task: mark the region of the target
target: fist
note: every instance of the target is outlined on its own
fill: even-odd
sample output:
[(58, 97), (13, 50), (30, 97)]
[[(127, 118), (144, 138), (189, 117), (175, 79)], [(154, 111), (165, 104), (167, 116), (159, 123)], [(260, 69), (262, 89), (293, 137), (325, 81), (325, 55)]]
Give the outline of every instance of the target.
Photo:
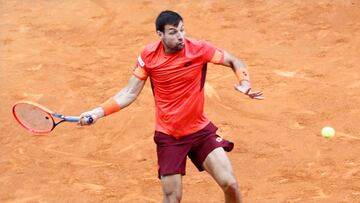
[(98, 119), (104, 116), (103, 108), (99, 107), (90, 111), (82, 113), (80, 116), (79, 125), (83, 126), (86, 125), (90, 125), (95, 124)]

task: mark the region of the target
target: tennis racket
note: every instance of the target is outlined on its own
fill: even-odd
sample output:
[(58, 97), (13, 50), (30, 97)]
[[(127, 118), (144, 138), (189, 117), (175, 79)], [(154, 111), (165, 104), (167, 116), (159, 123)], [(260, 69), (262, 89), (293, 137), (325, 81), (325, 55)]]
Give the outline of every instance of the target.
[[(39, 104), (33, 102), (27, 101), (22, 101), (15, 103), (12, 109), (13, 114), (17, 122), (26, 129), (35, 134), (46, 134), (51, 132), (55, 127), (61, 123), (66, 122), (79, 122), (80, 118), (79, 116), (65, 116), (61, 114), (54, 112), (43, 106)], [(88, 116), (88, 123), (93, 123), (93, 118)], [(55, 118), (59, 118), (59, 121), (55, 121), (54, 117)]]

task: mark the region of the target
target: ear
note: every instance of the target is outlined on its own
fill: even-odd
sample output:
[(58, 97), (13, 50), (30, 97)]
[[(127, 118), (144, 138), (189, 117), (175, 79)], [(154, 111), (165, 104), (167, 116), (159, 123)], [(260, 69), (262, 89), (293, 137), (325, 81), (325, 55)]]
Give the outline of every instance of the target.
[(164, 33), (160, 31), (156, 31), (157, 35), (162, 38)]

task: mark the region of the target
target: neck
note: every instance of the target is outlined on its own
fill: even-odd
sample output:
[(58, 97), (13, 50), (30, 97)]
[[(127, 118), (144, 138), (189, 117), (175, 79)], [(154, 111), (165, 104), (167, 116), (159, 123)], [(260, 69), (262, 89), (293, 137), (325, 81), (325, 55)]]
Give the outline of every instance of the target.
[(163, 46), (163, 47), (165, 54), (173, 54), (178, 52), (181, 50), (177, 50), (169, 48), (165, 46)]

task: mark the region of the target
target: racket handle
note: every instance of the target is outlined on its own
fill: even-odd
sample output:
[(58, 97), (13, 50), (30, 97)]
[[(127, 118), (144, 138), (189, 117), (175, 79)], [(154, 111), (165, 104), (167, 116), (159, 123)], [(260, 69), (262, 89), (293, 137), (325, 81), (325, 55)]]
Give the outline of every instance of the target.
[(80, 118), (79, 116), (65, 116), (62, 118), (66, 121), (71, 122), (79, 122)]
[[(78, 116), (66, 116), (63, 118), (65, 121), (72, 122), (78, 122), (80, 121), (80, 117)], [(86, 116), (85, 119), (86, 119), (86, 123), (89, 124), (93, 123), (93, 118), (90, 116)]]

